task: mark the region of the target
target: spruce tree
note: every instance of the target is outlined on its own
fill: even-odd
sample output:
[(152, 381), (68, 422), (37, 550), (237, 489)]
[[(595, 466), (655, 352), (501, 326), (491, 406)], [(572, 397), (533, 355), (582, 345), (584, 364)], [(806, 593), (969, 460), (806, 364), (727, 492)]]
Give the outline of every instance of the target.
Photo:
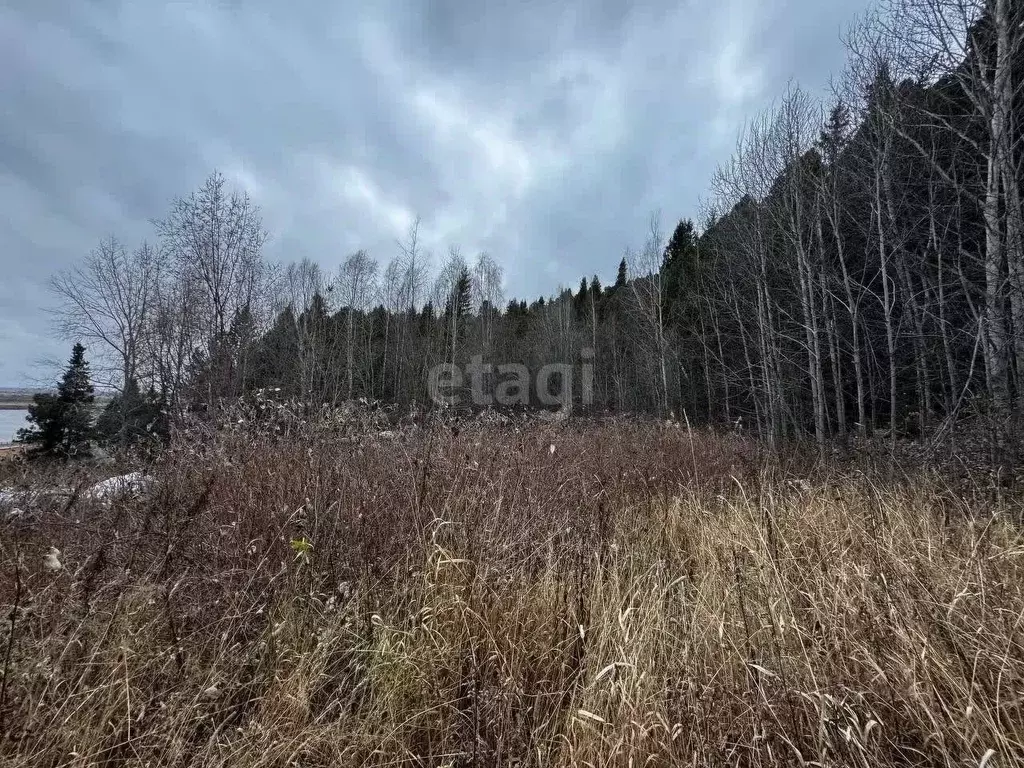
[(435, 315), (433, 303), (429, 300), (424, 304), (419, 316), (418, 324), (420, 337), (429, 338), (433, 335), (435, 321)]
[(446, 302), (444, 313), (448, 332), (456, 338), (463, 339), (465, 330), (465, 321), (471, 310), (471, 280), (468, 270), (464, 269), (459, 275)]
[(693, 222), (688, 219), (683, 219), (678, 224), (664, 251), (662, 271), (664, 289), (663, 294), (663, 308), (670, 324), (675, 325), (685, 324), (696, 288), (697, 260), (697, 238)]
[(166, 436), (166, 422), (162, 401), (153, 388), (143, 395), (137, 382), (130, 378), (123, 391), (113, 398), (96, 421), (95, 432), (97, 439), (102, 443), (123, 449), (145, 439), (156, 439)]
[(618, 289), (623, 287), (626, 285), (628, 276), (626, 259), (623, 257), (619, 265), (615, 282), (613, 288)]
[(589, 312), (589, 305), (588, 286), (585, 276), (581, 281), (578, 292), (573, 298), (574, 315), (578, 321), (584, 320), (587, 316)]
[(93, 437), (93, 417), (94, 389), (90, 380), (88, 364), (84, 358), (85, 348), (79, 342), (73, 346), (72, 356), (55, 395), (47, 393), (35, 395), (27, 420), (35, 426), (18, 431), (18, 441), (33, 446), (30, 455), (62, 458), (87, 457), (90, 453), (90, 444)]
[(604, 295), (602, 285), (597, 275), (594, 275), (591, 280), (589, 289), (591, 306), (590, 311), (597, 316), (591, 320), (595, 319), (600, 322), (604, 320)]
[(253, 358), (250, 362), (251, 379), (255, 388), (280, 388), (283, 397), (299, 397), (301, 387), (297, 372), (299, 368), (299, 354), (297, 320), (290, 304), (280, 313), (271, 327), (257, 344)]

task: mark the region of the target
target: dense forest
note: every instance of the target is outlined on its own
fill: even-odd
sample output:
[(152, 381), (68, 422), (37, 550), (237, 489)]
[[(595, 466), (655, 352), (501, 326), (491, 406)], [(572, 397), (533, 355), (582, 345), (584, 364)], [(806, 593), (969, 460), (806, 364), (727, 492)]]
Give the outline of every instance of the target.
[[(266, 389), (313, 404), (364, 398), (410, 406), (428, 404), (428, 371), (439, 363), (519, 363), (533, 371), (550, 362), (593, 365), (593, 393), (573, 392), (574, 402), (598, 411), (647, 412), (700, 424), (730, 425), (754, 431), (773, 444), (795, 438), (819, 442), (855, 434), (913, 435), (945, 430), (962, 418), (981, 418), (1000, 445), (1024, 406), (1024, 142), (1024, 5), (1005, 0), (892, 0), (847, 32), (848, 65), (823, 104), (794, 84), (743, 130), (731, 159), (715, 174), (705, 210), (666, 229), (655, 214), (635, 251), (594, 255), (593, 269), (615, 279), (585, 274), (577, 285), (531, 301), (503, 296), (504, 270), (491, 255), (466, 256), (455, 246), (441, 257), (424, 252), (413, 226), (386, 265), (364, 251), (351, 254), (333, 274), (312, 260), (273, 266), (261, 254), (268, 237), (254, 203), (215, 173), (193, 195), (177, 200), (156, 227), (154, 242), (131, 250), (111, 236), (79, 265), (54, 279), (64, 331), (101, 355), (118, 387), (150, 390), (173, 411)], [(483, 386), (495, 388), (502, 376), (492, 371)]]

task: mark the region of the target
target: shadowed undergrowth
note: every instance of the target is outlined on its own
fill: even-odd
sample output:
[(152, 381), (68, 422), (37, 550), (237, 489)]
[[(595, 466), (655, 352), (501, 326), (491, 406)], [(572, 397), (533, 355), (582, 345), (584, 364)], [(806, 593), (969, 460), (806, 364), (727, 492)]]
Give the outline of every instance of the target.
[[(182, 435), (152, 469), (158, 483), (154, 496), (104, 506), (73, 500), (2, 524), (2, 614), (4, 765), (405, 766), (696, 765), (1007, 765), (1024, 752), (1024, 549), (1011, 500), (996, 505), (956, 495), (934, 476), (887, 484), (857, 474), (768, 464), (744, 438), (618, 422), (581, 428), (438, 428), (407, 435), (341, 439), (310, 430), (286, 437), (225, 432)], [(50, 546), (60, 549), (61, 570), (43, 563)]]

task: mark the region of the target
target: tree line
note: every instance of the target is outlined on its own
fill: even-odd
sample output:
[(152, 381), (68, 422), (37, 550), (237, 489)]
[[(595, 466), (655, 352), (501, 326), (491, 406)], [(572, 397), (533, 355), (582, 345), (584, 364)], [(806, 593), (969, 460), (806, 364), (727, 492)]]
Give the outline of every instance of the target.
[(316, 404), (365, 398), (408, 405), (426, 403), (428, 371), (439, 363), (465, 364), (475, 358), (538, 367), (555, 362), (593, 365), (593, 408), (656, 413), (702, 423), (743, 426), (776, 445), (792, 438), (825, 442), (853, 434), (916, 434), (946, 430), (967, 414), (982, 415), (1000, 446), (1024, 404), (1024, 211), (1021, 203), (1024, 64), (1024, 7), (1009, 0), (889, 0), (847, 33), (848, 63), (825, 103), (794, 85), (743, 130), (731, 159), (717, 170), (699, 225), (685, 218), (667, 234), (655, 215), (640, 247), (625, 252), (609, 285), (589, 274), (577, 286), (531, 301), (504, 298), (502, 266), (486, 253), (468, 259), (456, 246), (436, 260), (422, 248), (415, 223), (384, 267), (366, 251), (354, 252), (332, 273), (310, 259), (272, 266), (262, 256), (267, 237), (257, 206), (216, 172), (192, 195), (174, 201), (167, 216), (155, 224), (155, 241), (131, 250), (108, 237), (77, 266), (53, 279), (64, 333), (93, 345), (110, 380), (123, 389), (150, 393), (168, 413), (205, 407), (261, 389)]

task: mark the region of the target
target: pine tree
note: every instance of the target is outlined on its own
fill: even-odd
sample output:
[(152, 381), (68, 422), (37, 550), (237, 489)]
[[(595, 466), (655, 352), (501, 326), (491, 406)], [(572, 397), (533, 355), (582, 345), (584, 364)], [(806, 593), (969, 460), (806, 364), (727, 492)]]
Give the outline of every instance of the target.
[(75, 343), (68, 367), (63, 376), (56, 395), (47, 393), (35, 395), (27, 420), (35, 426), (18, 431), (18, 441), (32, 446), (31, 455), (62, 458), (87, 457), (90, 453), (90, 443), (93, 436), (93, 416), (94, 390), (90, 380), (88, 364), (84, 358), (85, 348), (79, 343)]

